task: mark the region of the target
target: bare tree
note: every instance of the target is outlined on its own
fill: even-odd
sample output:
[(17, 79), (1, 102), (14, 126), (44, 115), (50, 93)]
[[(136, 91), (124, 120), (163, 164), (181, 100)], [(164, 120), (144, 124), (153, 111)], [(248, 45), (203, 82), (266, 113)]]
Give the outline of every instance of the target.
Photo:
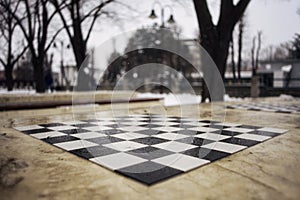
[(256, 37), (253, 37), (252, 41), (251, 56), (252, 71), (253, 76), (254, 75), (256, 74), (255, 61), (255, 56), (256, 42)]
[(230, 47), (231, 61), (232, 72), (233, 76), (233, 80), (236, 80), (236, 73), (235, 58), (235, 53), (234, 42), (234, 38), (232, 35), (232, 39), (230, 43)]
[[(69, 38), (73, 51), (77, 67), (79, 69), (86, 56), (87, 47), (87, 43), (91, 35), (93, 29), (98, 18), (102, 15), (109, 15), (109, 12), (107, 12), (102, 9), (115, 0), (104, 0), (100, 2), (93, 3), (89, 1), (79, 0), (50, 0), (55, 7), (60, 17), (63, 24), (65, 30)], [(63, 9), (60, 7), (63, 6)]]
[[(12, 74), (14, 67), (19, 60), (28, 48), (23, 45), (25, 44), (18, 44), (14, 43), (15, 34), (17, 33), (17, 23), (12, 15), (17, 12), (18, 7), (18, 3), (12, 0), (2, 0), (7, 7), (6, 6), (5, 8), (1, 6), (0, 9), (0, 24), (1, 22), (0, 31), (0, 36), (4, 43), (2, 46), (3, 47), (5, 52), (3, 52), (4, 57), (0, 57), (0, 61), (3, 66), (4, 66), (5, 72), (7, 90), (12, 92), (13, 88), (13, 78)], [(15, 7), (13, 8), (12, 13), (8, 12), (4, 12), (7, 8), (8, 7)], [(18, 47), (15, 51), (12, 45), (17, 45)]]
[(258, 68), (259, 60), (261, 47), (261, 43), (262, 31), (259, 31), (257, 35), (258, 41), (258, 45), (256, 51), (256, 56), (255, 67), (257, 71)]
[[(262, 31), (258, 31), (257, 36), (253, 37), (252, 44), (251, 52), (252, 68), (253, 72), (253, 76), (255, 76), (258, 68), (259, 62), (260, 53), (261, 47), (261, 43)], [(256, 45), (256, 38), (257, 40), (257, 48)]]
[(49, 9), (49, 5), (50, 5), (48, 0), (20, 0), (16, 2), (19, 6), (18, 5), (18, 10), (14, 12), (14, 7), (11, 5), (7, 5), (5, 1), (1, 1), (0, 4), (5, 10), (11, 14), (21, 30), (27, 42), (28, 47), (31, 54), (31, 61), (33, 66), (35, 82), (36, 82), (36, 92), (41, 93), (45, 92), (44, 67), (44, 62), (47, 52), (55, 38), (59, 33), (62, 29), (55, 30), (55, 33), (51, 37), (50, 41), (48, 43), (49, 31), (50, 23), (54, 17), (57, 11), (53, 10)]
[[(235, 5), (233, 0), (222, 0), (220, 8), (220, 14), (218, 22), (216, 25), (213, 23), (211, 14), (208, 8), (207, 0), (193, 0), (197, 16), (200, 32), (201, 44), (206, 50), (212, 58), (216, 64), (219, 70), (222, 77), (224, 78), (225, 73), (226, 69), (226, 63), (228, 55), (228, 51), (234, 27), (240, 18), (242, 16), (250, 1), (251, 0), (239, 0)], [(206, 89), (203, 89), (202, 96), (202, 102), (210, 95)]]
[(244, 15), (240, 18), (238, 28), (238, 60), (237, 64), (238, 74), (238, 79), (241, 80), (241, 73), (242, 57), (243, 40), (244, 29), (245, 25), (245, 20), (244, 22), (245, 15)]

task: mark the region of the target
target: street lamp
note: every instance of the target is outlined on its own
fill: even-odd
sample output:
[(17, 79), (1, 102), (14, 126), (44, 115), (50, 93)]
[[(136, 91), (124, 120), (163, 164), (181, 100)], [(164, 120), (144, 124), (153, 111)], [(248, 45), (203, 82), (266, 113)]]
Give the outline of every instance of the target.
[(174, 24), (175, 22), (173, 14), (173, 10), (171, 6), (169, 5), (167, 5), (163, 6), (162, 4), (157, 1), (153, 3), (151, 12), (149, 16), (149, 18), (153, 19), (158, 18), (158, 17), (155, 12), (155, 5), (158, 5), (160, 7), (161, 11), (161, 28), (164, 28), (165, 27), (164, 14), (164, 9), (167, 8), (169, 9), (171, 14), (170, 15), (169, 19), (166, 21), (170, 24)]

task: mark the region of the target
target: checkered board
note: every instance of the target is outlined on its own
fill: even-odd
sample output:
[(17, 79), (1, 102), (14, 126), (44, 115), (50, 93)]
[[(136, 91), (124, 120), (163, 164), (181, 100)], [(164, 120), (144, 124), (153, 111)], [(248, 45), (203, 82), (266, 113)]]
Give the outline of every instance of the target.
[(72, 121), (19, 127), (14, 128), (33, 137), (55, 146), (121, 174), (134, 179), (148, 185), (153, 184), (166, 179), (186, 172), (230, 155), (284, 133), (288, 130), (281, 129), (253, 126), (231, 123), (221, 123), (213, 121), (174, 117), (165, 117), (157, 115), (132, 115), (126, 116), (93, 120)]
[(287, 105), (275, 104), (257, 103), (249, 103), (245, 104), (240, 104), (227, 106), (227, 108), (234, 109), (240, 109), (256, 111), (266, 111), (280, 113), (287, 113), (300, 114), (300, 106), (298, 105)]

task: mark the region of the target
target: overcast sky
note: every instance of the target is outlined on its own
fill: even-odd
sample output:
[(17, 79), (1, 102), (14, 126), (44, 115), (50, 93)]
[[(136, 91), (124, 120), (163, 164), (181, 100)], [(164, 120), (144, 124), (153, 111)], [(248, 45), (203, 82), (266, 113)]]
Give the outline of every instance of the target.
[[(300, 8), (300, 0), (252, 0), (247, 9), (247, 15), (246, 19), (247, 23), (247, 29), (246, 38), (252, 38), (257, 31), (262, 30), (263, 32), (263, 45), (266, 46), (271, 44), (276, 45), (286, 41), (291, 40), (295, 33), (300, 33), (300, 17), (297, 13), (297, 9)], [(90, 41), (89, 46), (94, 46), (108, 39), (113, 35), (117, 35), (123, 33), (121, 32), (136, 29), (148, 25), (153, 24), (153, 22), (160, 22), (160, 19), (152, 20), (148, 18), (154, 1), (152, 0), (127, 0), (130, 6), (132, 3), (134, 7), (140, 11), (138, 14), (133, 11), (129, 13), (135, 16), (126, 20), (122, 20), (123, 30), (118, 26), (113, 26), (109, 22), (105, 23), (101, 23), (101, 29), (96, 30)], [(194, 38), (198, 29), (196, 16), (193, 5), (191, 0), (179, 0), (184, 6), (169, 0), (161, 0), (160, 2), (164, 5), (171, 5), (173, 9), (173, 13), (177, 24), (183, 28), (183, 37)], [(218, 16), (218, 4), (219, 0), (210, 0), (210, 8), (215, 22)], [(165, 19), (167, 20), (170, 11), (166, 8), (165, 13)], [(155, 9), (158, 15), (160, 14), (159, 10), (159, 6), (155, 5)], [(139, 2), (139, 4), (133, 3), (135, 2)]]
[[(252, 0), (249, 5), (246, 11), (246, 26), (244, 42), (244, 50), (246, 54), (249, 54), (252, 38), (259, 30), (263, 31), (262, 48), (266, 47), (270, 45), (278, 45), (281, 43), (292, 40), (295, 33), (300, 33), (300, 17), (297, 13), (297, 9), (300, 8), (300, 0)], [(148, 18), (148, 17), (153, 6), (154, 0), (123, 0), (121, 1), (131, 6), (138, 11), (131, 11), (121, 6), (112, 5), (111, 10), (118, 10), (118, 14), (122, 16), (122, 21), (114, 21), (99, 19), (99, 23), (90, 38), (88, 45), (89, 48), (99, 46), (104, 42), (111, 39), (115, 35), (120, 35), (122, 32), (133, 31), (142, 27), (143, 26), (149, 26), (156, 22), (160, 24), (161, 19), (160, 18), (153, 20)], [(181, 38), (195, 38), (198, 30), (197, 20), (192, 0), (160, 0), (159, 2), (163, 5), (170, 5), (173, 9), (173, 13), (175, 21), (182, 29)], [(220, 0), (208, 0), (212, 15), (215, 22), (217, 21), (219, 12), (218, 8)], [(65, 62), (67, 64), (71, 64), (73, 59), (72, 53), (69, 49), (66, 53)], [(165, 21), (169, 17), (170, 13), (169, 9), (165, 8)], [(160, 9), (158, 5), (154, 6), (157, 15), (160, 15)], [(125, 45), (124, 44), (117, 47), (120, 52), (122, 51)]]

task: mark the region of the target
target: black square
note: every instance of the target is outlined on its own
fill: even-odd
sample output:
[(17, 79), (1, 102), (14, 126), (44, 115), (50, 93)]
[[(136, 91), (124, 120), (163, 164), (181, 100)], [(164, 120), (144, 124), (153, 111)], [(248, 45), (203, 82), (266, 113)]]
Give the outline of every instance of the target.
[(143, 138), (140, 138), (132, 140), (132, 141), (137, 142), (143, 144), (149, 145), (153, 145), (169, 141), (169, 140), (159, 138), (153, 137), (147, 137)]
[(49, 137), (42, 139), (43, 141), (48, 143), (53, 144), (64, 142), (79, 140), (81, 139), (71, 136), (67, 135), (65, 136)]
[(143, 183), (147, 185), (150, 185), (174, 176), (182, 173), (184, 172), (173, 168), (162, 165), (149, 161), (147, 162), (146, 162), (135, 165), (117, 170), (117, 172), (121, 174), (134, 179)]
[(191, 156), (202, 159), (208, 160), (212, 162), (214, 161), (225, 157), (231, 155), (231, 154), (223, 152), (222, 152), (215, 150), (209, 149), (198, 147), (186, 151), (181, 153), (183, 154)]
[(255, 108), (248, 108), (248, 110), (255, 111), (261, 111), (261, 109)]
[(147, 129), (148, 130), (137, 131), (136, 133), (147, 135), (152, 136), (150, 135), (155, 135), (163, 133), (165, 133), (165, 132), (157, 130)]
[(186, 129), (196, 127), (192, 125), (180, 124), (176, 124), (178, 125), (172, 125), (169, 127), (176, 127)]
[(293, 111), (280, 110), (274, 111), (277, 113), (284, 113), (289, 114)]
[(156, 159), (157, 158), (166, 156), (174, 153), (169, 151), (153, 147), (149, 146), (141, 148), (132, 150), (127, 152), (128, 153), (132, 155), (134, 155), (138, 157), (141, 157), (148, 160)]
[(90, 127), (99, 126), (96, 124), (87, 123), (83, 124), (75, 124), (71, 126), (73, 126), (79, 128)]
[(47, 124), (39, 124), (39, 126), (48, 127), (52, 127), (61, 126), (65, 126), (65, 124), (59, 123), (49, 123)]
[(95, 146), (93, 147), (85, 148), (68, 151), (80, 157), (88, 159), (96, 157), (110, 155), (108, 154), (118, 153), (118, 151), (102, 146)]
[(203, 127), (207, 127), (211, 128), (220, 129), (221, 130), (227, 128), (231, 128), (229, 126), (225, 126), (219, 125), (212, 124), (208, 125), (204, 125)]
[(112, 135), (118, 134), (121, 133), (125, 133), (121, 130), (117, 129), (111, 129), (107, 130), (95, 131), (109, 136)]
[(80, 133), (91, 132), (88, 130), (78, 128), (76, 129), (77, 128), (71, 129), (70, 129), (58, 131), (66, 134), (75, 134)]
[(212, 140), (205, 139), (194, 137), (186, 137), (188, 138), (183, 138), (175, 141), (188, 144), (191, 144), (197, 146), (201, 146), (211, 143), (216, 142)]
[(257, 144), (261, 142), (245, 139), (232, 137), (227, 139), (222, 140), (222, 142), (226, 142), (227, 143), (240, 145), (249, 147)]
[(142, 119), (144, 120), (139, 120), (139, 122), (151, 123), (152, 122), (151, 119)]
[(229, 136), (234, 136), (242, 134), (243, 133), (230, 131), (224, 130), (218, 130), (216, 131), (210, 133), (212, 133), (224, 135)]
[(160, 127), (160, 125), (154, 124), (149, 123), (149, 124), (140, 125), (138, 126), (149, 128), (149, 129), (154, 128)]
[(110, 136), (106, 136), (108, 137), (103, 137), (97, 138), (85, 139), (88, 141), (98, 144), (103, 145), (101, 144), (106, 144), (118, 142), (125, 141), (125, 140), (118, 138)]
[(54, 131), (46, 128), (41, 128), (39, 129), (35, 129), (23, 131), (22, 132), (26, 134), (34, 134), (47, 132)]
[(236, 127), (240, 128), (253, 129), (259, 129), (263, 127), (249, 125), (241, 125)]
[(252, 134), (265, 136), (274, 137), (280, 135), (280, 134), (272, 132), (262, 131), (257, 130), (253, 131), (247, 133), (249, 134)]
[(191, 136), (203, 133), (204, 133), (206, 132), (195, 131), (187, 129), (178, 131), (177, 130), (177, 134), (181, 134)]
[(199, 122), (203, 123), (207, 123), (212, 124), (219, 123), (219, 122), (208, 120), (199, 120)]

